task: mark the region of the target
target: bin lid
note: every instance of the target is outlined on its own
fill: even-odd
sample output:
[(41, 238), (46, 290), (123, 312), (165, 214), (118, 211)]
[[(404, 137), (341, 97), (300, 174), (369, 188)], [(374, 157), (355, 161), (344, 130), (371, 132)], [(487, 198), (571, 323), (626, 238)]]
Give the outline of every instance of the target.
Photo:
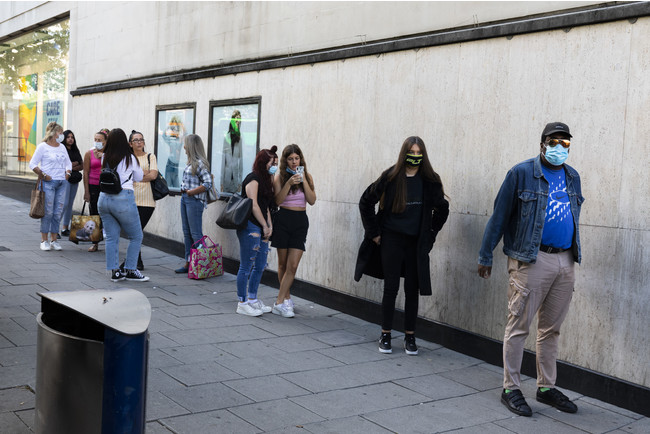
[(107, 327), (128, 335), (140, 334), (146, 331), (149, 325), (151, 317), (151, 306), (146, 296), (138, 291), (126, 288), (121, 288), (114, 290), (88, 290), (58, 291), (37, 293), (42, 297), (71, 309), (100, 323)]

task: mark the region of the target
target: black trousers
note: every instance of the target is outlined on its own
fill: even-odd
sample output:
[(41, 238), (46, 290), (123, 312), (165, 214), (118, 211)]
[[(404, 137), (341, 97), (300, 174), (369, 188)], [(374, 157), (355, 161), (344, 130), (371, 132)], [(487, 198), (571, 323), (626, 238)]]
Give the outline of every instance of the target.
[(383, 317), (382, 322), (382, 330), (392, 330), (396, 299), (399, 289), (402, 266), (405, 268), (405, 279), (404, 283), (405, 299), (405, 315), (404, 330), (409, 331), (415, 331), (415, 327), (418, 310), (419, 296), (419, 291), (417, 263), (417, 236), (410, 236), (390, 231), (384, 230), (381, 236), (381, 248), (382, 264), (384, 275), (384, 292), (382, 302)]
[(139, 206), (137, 207), (140, 219), (141, 224), (141, 228), (144, 229), (151, 217), (155, 209), (155, 207), (151, 207)]

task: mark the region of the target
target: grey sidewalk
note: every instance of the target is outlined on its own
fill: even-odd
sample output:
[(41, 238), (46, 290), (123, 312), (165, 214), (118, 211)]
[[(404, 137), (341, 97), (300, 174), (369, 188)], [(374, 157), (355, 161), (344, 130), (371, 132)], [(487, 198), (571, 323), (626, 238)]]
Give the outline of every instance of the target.
[[(555, 433), (591, 432), (650, 433), (650, 419), (570, 391), (564, 391), (580, 407), (577, 415), (566, 414), (534, 401), (535, 381), (527, 377), (523, 390), (534, 412), (532, 419), (512, 415), (500, 402), (502, 369), (419, 339), (420, 356), (406, 356), (401, 348), (401, 334), (393, 335), (394, 354), (384, 355), (377, 351), (378, 326), (295, 297), (296, 317), (289, 320), (269, 313), (255, 319), (235, 314), (236, 300), (235, 276), (229, 275), (197, 282), (172, 272), (182, 263), (180, 258), (143, 246), (144, 273), (152, 278), (149, 282), (111, 282), (104, 269), (104, 244), (99, 253), (87, 253), (87, 246), (62, 241), (63, 252), (39, 251), (39, 221), (28, 218), (28, 204), (0, 196), (0, 433), (29, 433), (33, 431), (36, 348), (36, 314), (41, 310), (37, 292), (49, 291), (130, 287), (146, 294), (152, 306), (151, 341), (147, 406), (147, 433), (248, 433), (271, 432), (318, 433), (417, 433), (452, 432), (489, 434), (514, 432)], [(262, 285), (259, 296), (267, 304), (272, 303), (278, 290)], [(126, 240), (121, 240), (121, 252), (125, 252)]]

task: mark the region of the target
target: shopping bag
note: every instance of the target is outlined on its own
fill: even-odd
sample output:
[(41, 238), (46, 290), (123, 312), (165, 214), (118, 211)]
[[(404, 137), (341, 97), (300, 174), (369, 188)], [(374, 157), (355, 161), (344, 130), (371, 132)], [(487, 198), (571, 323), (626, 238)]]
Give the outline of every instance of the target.
[(190, 255), (188, 270), (188, 278), (195, 279), (203, 279), (211, 277), (219, 276), (223, 274), (223, 266), (222, 249), (220, 245), (215, 243), (206, 235), (193, 244)]
[(30, 207), (29, 215), (31, 218), (38, 219), (44, 217), (45, 213), (45, 194), (42, 187), (42, 179), (38, 179), (36, 183), (34, 188), (31, 192)]
[(71, 220), (69, 240), (77, 245), (79, 241), (84, 241), (97, 243), (103, 240), (103, 236), (101, 226), (101, 220), (99, 215), (84, 215), (86, 205), (85, 201), (80, 215), (73, 215)]

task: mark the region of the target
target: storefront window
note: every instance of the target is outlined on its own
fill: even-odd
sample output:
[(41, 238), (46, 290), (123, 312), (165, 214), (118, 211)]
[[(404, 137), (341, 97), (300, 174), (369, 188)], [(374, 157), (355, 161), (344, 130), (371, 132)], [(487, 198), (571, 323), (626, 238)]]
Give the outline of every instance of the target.
[(69, 19), (24, 34), (13, 39), (0, 41), (0, 175), (32, 178), (36, 175), (27, 166), (38, 143), (42, 141), (47, 123), (54, 121), (65, 127), (67, 108), (69, 33)]

